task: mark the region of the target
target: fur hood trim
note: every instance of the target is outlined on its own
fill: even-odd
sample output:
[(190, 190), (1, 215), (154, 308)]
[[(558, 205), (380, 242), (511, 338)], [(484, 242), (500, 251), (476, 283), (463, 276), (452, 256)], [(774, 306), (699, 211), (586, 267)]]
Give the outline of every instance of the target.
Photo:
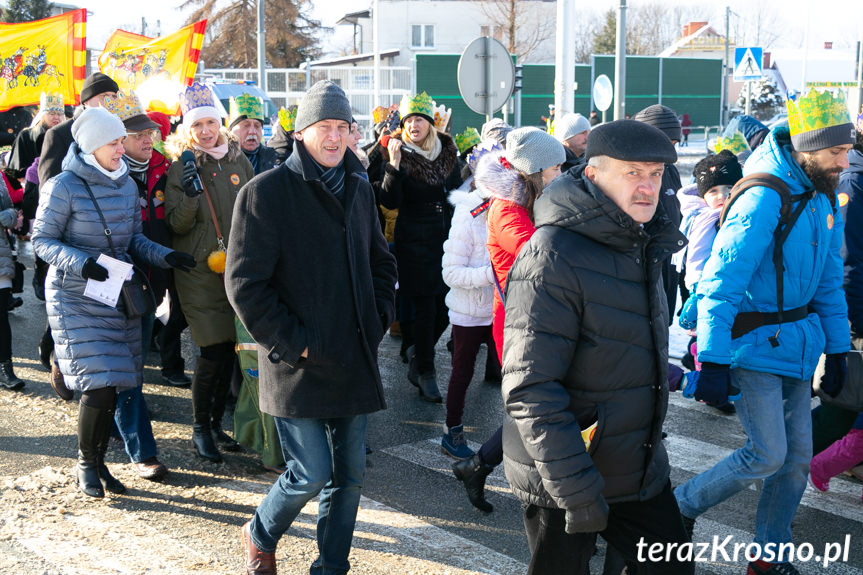
[[(437, 134), (442, 146), (440, 154), (434, 160), (430, 161), (418, 154), (402, 153), (400, 167), (412, 178), (430, 185), (443, 184), (454, 168), (458, 160), (458, 150), (452, 138), (446, 134), (439, 132)], [(385, 162), (389, 162), (389, 155), (387, 150), (378, 144)], [(401, 140), (401, 130), (396, 130), (390, 138)]]
[(520, 206), (525, 206), (527, 202), (527, 193), (525, 189), (525, 184), (516, 170), (507, 168), (500, 162), (503, 152), (485, 154), (480, 160), (476, 168), (475, 179), (477, 188), (483, 189), (488, 196), (512, 202)]
[[(168, 155), (173, 161), (177, 161), (183, 152), (187, 150), (192, 151), (195, 155), (198, 165), (201, 165), (206, 157), (210, 157), (204, 152), (193, 148), (188, 142), (192, 139), (186, 135), (185, 128), (181, 125), (175, 133), (168, 136), (165, 142), (165, 149)], [(235, 162), (242, 154), (242, 150), (239, 142), (233, 134), (224, 127), (220, 127), (220, 135), (224, 137), (228, 144), (228, 151), (223, 159), (228, 162)]]

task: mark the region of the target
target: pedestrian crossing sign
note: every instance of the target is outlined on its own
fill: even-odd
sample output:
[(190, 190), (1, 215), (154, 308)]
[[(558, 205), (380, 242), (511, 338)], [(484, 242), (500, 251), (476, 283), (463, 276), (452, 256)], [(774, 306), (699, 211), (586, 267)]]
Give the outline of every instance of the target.
[(736, 81), (758, 80), (762, 78), (762, 72), (761, 68), (762, 64), (763, 49), (760, 47), (735, 48), (735, 61), (733, 75), (733, 79)]

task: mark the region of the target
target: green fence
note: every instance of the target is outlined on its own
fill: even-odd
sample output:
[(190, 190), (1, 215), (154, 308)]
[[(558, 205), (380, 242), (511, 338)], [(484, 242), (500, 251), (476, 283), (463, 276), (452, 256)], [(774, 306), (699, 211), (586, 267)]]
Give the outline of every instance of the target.
[[(688, 112), (693, 125), (715, 125), (719, 123), (721, 98), (721, 60), (707, 59), (628, 56), (626, 60), (626, 88), (625, 111), (631, 115), (652, 104), (661, 103), (675, 110), (678, 115)], [(485, 118), (469, 109), (460, 96), (457, 83), (458, 55), (419, 54), (416, 58), (416, 87), (418, 92), (425, 91), (440, 104), (445, 104), (453, 110), (452, 131), (456, 134), (468, 126), (480, 128)], [(528, 64), (523, 67), (522, 77), (521, 116), (522, 125), (544, 126), (540, 117), (548, 115), (548, 105), (554, 103), (554, 65)], [(591, 90), (595, 77), (604, 73), (614, 82), (615, 56), (597, 55), (592, 57), (592, 63), (575, 65), (575, 78), (574, 111), (587, 116), (591, 109)], [(608, 120), (614, 114), (609, 109)]]

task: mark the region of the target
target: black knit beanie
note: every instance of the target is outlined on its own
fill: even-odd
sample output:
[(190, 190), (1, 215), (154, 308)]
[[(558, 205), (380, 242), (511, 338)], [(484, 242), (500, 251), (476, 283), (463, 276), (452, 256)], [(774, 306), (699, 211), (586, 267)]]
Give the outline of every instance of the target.
[(667, 135), (670, 140), (674, 140), (681, 141), (682, 135), (680, 123), (674, 111), (667, 107), (659, 104), (655, 104), (643, 109), (634, 116), (634, 120), (646, 123), (657, 128)]
[(710, 189), (715, 186), (727, 185), (732, 186), (738, 182), (743, 176), (741, 166), (736, 156), (728, 150), (723, 150), (717, 154), (705, 157), (696, 164), (693, 170), (693, 174), (696, 179), (698, 195), (703, 198)]
[(87, 77), (83, 82), (80, 97), (80, 102), (83, 103), (97, 95), (107, 92), (119, 92), (119, 85), (110, 77), (100, 72), (96, 72)]

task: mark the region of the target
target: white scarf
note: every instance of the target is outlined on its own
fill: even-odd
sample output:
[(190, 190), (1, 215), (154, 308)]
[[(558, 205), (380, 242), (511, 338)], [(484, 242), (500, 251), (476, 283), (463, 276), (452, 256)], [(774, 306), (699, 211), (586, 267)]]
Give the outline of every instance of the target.
[(435, 160), (438, 157), (442, 150), (442, 145), (439, 137), (435, 136), (433, 150), (427, 151), (409, 140), (403, 140), (403, 144), (407, 146), (431, 162)]
[(116, 170), (110, 171), (101, 166), (93, 154), (88, 154), (82, 153), (81, 157), (83, 161), (108, 177), (112, 180), (116, 180), (122, 176), (129, 170), (124, 160), (120, 162), (120, 167)]

